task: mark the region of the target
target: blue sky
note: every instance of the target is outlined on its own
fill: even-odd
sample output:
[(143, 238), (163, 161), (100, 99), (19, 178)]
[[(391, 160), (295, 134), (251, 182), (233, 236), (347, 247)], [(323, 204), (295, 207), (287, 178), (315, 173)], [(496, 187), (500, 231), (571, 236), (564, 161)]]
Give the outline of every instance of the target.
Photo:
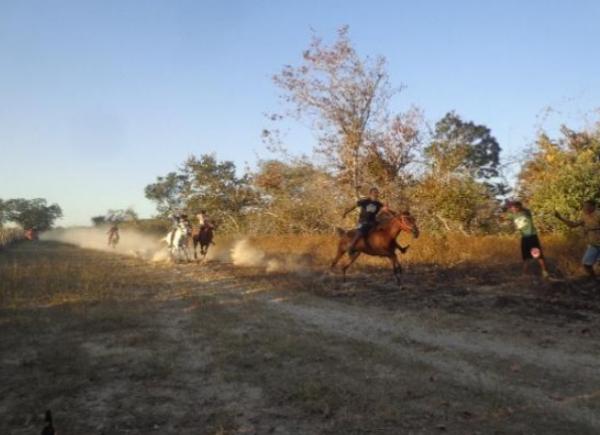
[[(0, 197), (44, 197), (63, 206), (65, 217), (60, 224), (89, 224), (89, 218), (110, 208), (134, 207), (143, 217), (153, 214), (154, 206), (144, 198), (143, 188), (157, 176), (172, 170), (191, 153), (215, 152), (220, 159), (232, 159), (241, 167), (266, 154), (259, 133), (266, 124), (262, 113), (278, 110), (277, 92), (270, 79), (284, 64), (298, 62), (313, 30), (331, 41), (338, 27), (349, 24), (351, 37), (361, 54), (386, 55), (393, 83), (407, 86), (394, 103), (399, 111), (413, 103), (422, 107), (431, 123), (451, 109), (466, 118), (490, 126), (508, 156), (517, 155), (531, 142), (546, 105), (558, 110), (545, 120), (544, 126), (553, 130), (562, 122), (579, 125), (585, 113), (600, 107), (600, 2), (594, 0), (558, 1), (310, 1), (90, 1), (50, 1), (0, 0)], [(290, 130), (288, 141), (295, 152), (311, 152), (315, 138), (300, 125)]]

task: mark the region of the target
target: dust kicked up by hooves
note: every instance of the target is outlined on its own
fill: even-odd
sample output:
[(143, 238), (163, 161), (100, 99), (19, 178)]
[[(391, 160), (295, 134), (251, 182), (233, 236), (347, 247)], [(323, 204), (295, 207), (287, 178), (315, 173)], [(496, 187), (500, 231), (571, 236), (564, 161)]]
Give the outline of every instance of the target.
[[(48, 231), (41, 236), (41, 240), (55, 241), (75, 245), (83, 248), (99, 250), (118, 254), (131, 256), (154, 262), (170, 262), (170, 255), (164, 240), (157, 236), (152, 236), (133, 230), (121, 229), (119, 242), (115, 248), (108, 245), (108, 236), (104, 230), (96, 228), (73, 228)], [(248, 267), (263, 268), (268, 273), (309, 271), (312, 261), (305, 256), (267, 254), (246, 238), (224, 243), (211, 247), (205, 260), (214, 261), (230, 262), (239, 267)]]
[(119, 243), (114, 248), (108, 245), (108, 236), (105, 230), (97, 228), (71, 228), (69, 229), (59, 229), (46, 232), (42, 234), (41, 239), (45, 240), (71, 244), (84, 248), (116, 253), (116, 254), (132, 256), (151, 261), (159, 261), (168, 260), (169, 256), (165, 245), (160, 243), (160, 238), (144, 234), (134, 230), (121, 230)]

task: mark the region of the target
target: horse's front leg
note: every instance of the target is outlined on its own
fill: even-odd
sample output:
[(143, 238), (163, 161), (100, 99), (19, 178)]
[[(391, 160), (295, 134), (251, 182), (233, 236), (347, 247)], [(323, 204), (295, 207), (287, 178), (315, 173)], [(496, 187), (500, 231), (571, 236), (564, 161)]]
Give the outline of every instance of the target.
[(331, 269), (334, 269), (337, 264), (342, 257), (343, 257), (346, 252), (341, 246), (339, 246), (335, 257), (332, 262), (330, 266)]
[(353, 264), (360, 255), (360, 252), (354, 252), (353, 254), (349, 254), (350, 258), (347, 264), (346, 264), (342, 267), (343, 277), (344, 282), (346, 278), (346, 272), (349, 267)]
[(191, 254), (190, 256), (190, 245), (189, 240), (186, 240), (183, 246), (183, 249), (186, 263), (190, 261)]
[(392, 264), (392, 268), (394, 277), (397, 283), (397, 284), (401, 284), (401, 280), (402, 268), (400, 263), (395, 253), (395, 252), (390, 256), (390, 260)]

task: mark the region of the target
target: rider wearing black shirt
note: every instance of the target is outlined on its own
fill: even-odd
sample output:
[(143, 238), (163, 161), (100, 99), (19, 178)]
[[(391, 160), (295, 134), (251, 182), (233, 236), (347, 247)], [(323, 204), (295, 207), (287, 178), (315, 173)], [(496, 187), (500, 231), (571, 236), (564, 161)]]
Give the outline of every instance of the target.
[(377, 222), (376, 219), (380, 211), (387, 210), (386, 206), (378, 200), (379, 196), (379, 192), (377, 188), (371, 188), (369, 192), (369, 197), (358, 201), (355, 206), (352, 207), (345, 211), (344, 217), (353, 210), (358, 207), (360, 209), (359, 220), (356, 234), (355, 235), (349, 245), (348, 252), (352, 255), (357, 242), (363, 237), (367, 237), (369, 233), (375, 226)]

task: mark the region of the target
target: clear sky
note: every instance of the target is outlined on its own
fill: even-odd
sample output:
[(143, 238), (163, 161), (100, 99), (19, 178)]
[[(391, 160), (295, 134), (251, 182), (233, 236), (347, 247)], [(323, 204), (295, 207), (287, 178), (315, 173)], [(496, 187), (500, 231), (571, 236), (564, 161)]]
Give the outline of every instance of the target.
[[(451, 109), (465, 118), (489, 125), (508, 155), (516, 155), (532, 141), (542, 110), (549, 105), (560, 111), (544, 121), (551, 130), (561, 122), (578, 124), (582, 115), (600, 106), (600, 0), (459, 1), (335, 1), (306, 1), (56, 0), (52, 1), (0, 0), (0, 198), (43, 197), (62, 206), (65, 216), (60, 224), (88, 224), (90, 216), (104, 213), (106, 209), (133, 206), (143, 217), (153, 214), (154, 206), (144, 198), (143, 188), (157, 176), (171, 171), (191, 153), (215, 152), (220, 159), (232, 159), (241, 167), (266, 154), (259, 135), (265, 124), (263, 113), (279, 108), (271, 76), (287, 63), (298, 63), (313, 30), (331, 41), (337, 28), (349, 24), (350, 34), (360, 53), (387, 56), (392, 82), (407, 86), (395, 102), (399, 110), (413, 103), (422, 107), (431, 123)], [(287, 137), (295, 151), (310, 152), (315, 139), (300, 126)]]

